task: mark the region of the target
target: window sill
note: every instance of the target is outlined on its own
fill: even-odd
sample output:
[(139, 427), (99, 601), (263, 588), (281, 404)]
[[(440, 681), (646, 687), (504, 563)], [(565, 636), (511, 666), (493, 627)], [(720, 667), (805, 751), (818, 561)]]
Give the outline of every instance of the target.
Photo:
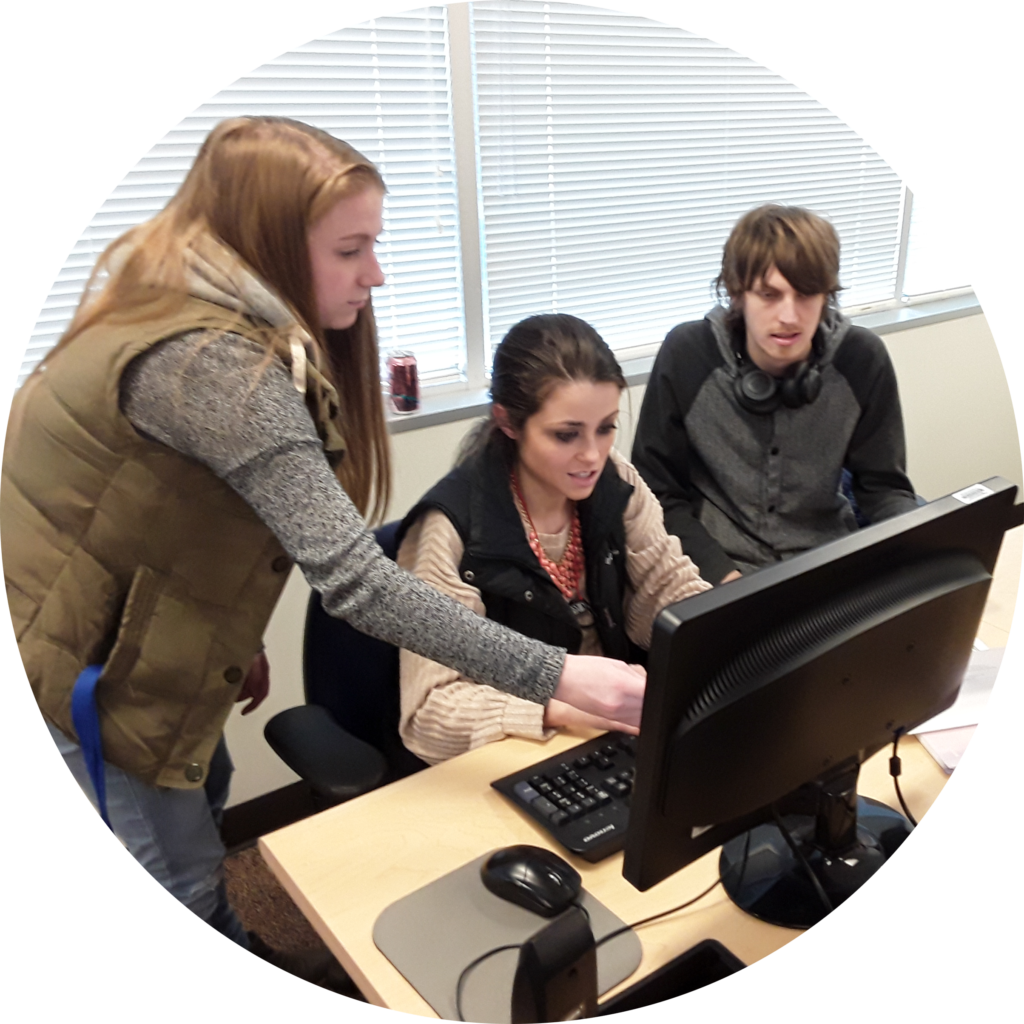
[[(852, 322), (882, 335), (981, 313), (981, 307), (973, 291), (965, 294), (935, 299), (892, 309), (852, 315)], [(403, 415), (389, 413), (387, 417), (389, 434), (397, 434), (462, 420), (478, 418), (487, 414), (490, 402), (486, 388), (433, 396), (428, 393), (421, 399), (421, 408), (415, 413)], [(646, 385), (654, 359), (654, 355), (622, 362), (622, 368), (629, 386)]]

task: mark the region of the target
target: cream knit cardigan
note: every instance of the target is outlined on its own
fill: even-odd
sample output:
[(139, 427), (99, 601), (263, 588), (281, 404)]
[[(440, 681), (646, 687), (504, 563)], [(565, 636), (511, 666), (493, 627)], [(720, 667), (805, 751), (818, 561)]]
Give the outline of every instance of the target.
[[(435, 763), (509, 735), (544, 741), (554, 733), (543, 725), (545, 707), (468, 680), (456, 671), (402, 649), (400, 656), (401, 704), (400, 732), (407, 747), (426, 762)], [(610, 457), (621, 478), (635, 488), (624, 514), (628, 584), (625, 602), (626, 632), (639, 647), (648, 648), (654, 620), (663, 607), (710, 588), (691, 559), (682, 552), (679, 539), (666, 533), (660, 504), (632, 465), (613, 449)], [(458, 575), (464, 547), (454, 526), (440, 510), (430, 510), (409, 529), (398, 553), (398, 564), (482, 616), (487, 614), (479, 591)], [(546, 554), (554, 561), (560, 560), (568, 540), (568, 526), (558, 535), (538, 535)], [(588, 613), (579, 620), (584, 633), (580, 654), (602, 654), (596, 630)], [(584, 578), (580, 590), (586, 595)]]

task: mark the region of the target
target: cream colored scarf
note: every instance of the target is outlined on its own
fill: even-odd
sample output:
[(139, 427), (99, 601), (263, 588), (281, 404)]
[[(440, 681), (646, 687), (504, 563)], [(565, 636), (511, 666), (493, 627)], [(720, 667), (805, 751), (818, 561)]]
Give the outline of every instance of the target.
[(302, 396), (313, 399), (314, 418), (325, 449), (332, 461), (341, 457), (346, 446), (337, 421), (340, 405), (337, 392), (317, 366), (318, 349), (313, 339), (287, 304), (243, 264), (233, 251), (208, 235), (199, 235), (185, 252), (188, 289), (191, 295), (250, 318), (260, 320), (272, 327), (275, 351), (290, 369), (294, 386)]

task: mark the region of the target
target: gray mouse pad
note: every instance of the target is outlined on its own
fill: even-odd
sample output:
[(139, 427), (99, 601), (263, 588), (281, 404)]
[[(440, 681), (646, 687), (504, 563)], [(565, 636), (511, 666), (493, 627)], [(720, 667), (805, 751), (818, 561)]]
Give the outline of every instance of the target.
[[(373, 938), (376, 946), (443, 1019), (458, 1020), (454, 995), (459, 975), (469, 963), (490, 949), (509, 944), (521, 944), (550, 921), (496, 896), (484, 888), (479, 871), (490, 852), (388, 906), (374, 923)], [(471, 970), (463, 984), (462, 1009), (464, 1020), (487, 1024), (509, 1024), (511, 1013), (511, 992), (519, 954), (516, 948), (498, 953)], [(631, 930), (600, 946), (597, 951), (599, 995), (630, 976), (638, 968), (642, 954), (639, 938)], [(625, 924), (584, 889), (579, 903), (588, 911), (592, 930), (597, 940)]]

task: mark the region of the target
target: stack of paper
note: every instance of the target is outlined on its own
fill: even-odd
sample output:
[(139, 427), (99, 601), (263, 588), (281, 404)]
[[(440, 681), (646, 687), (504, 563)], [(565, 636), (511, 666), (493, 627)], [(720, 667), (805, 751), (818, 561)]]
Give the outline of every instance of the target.
[(1024, 776), (1024, 673), (1014, 673), (1010, 651), (1004, 647), (986, 649), (979, 642), (971, 656), (961, 689), (953, 706), (910, 732), (916, 735), (945, 773), (958, 776)]

